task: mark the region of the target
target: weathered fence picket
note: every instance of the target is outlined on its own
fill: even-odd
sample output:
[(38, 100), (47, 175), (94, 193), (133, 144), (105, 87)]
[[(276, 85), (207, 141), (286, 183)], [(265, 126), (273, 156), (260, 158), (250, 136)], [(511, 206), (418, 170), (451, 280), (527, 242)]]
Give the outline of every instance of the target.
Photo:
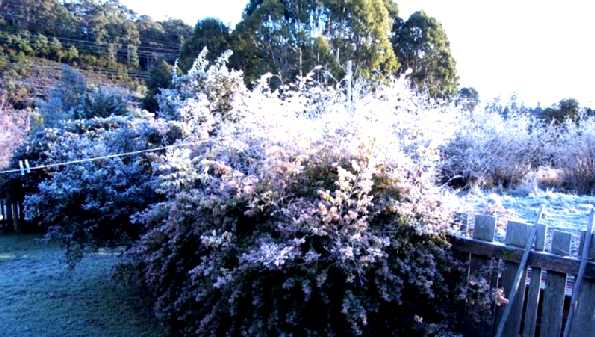
[[(478, 278), (482, 277), (491, 282), (493, 275), (497, 275), (497, 261), (489, 257), (478, 255), (471, 255), (469, 265), (469, 276)], [(494, 240), (496, 223), (496, 218), (488, 216), (480, 216), (475, 216), (475, 225), (473, 233), (473, 239), (491, 242)], [(470, 322), (470, 330), (475, 331), (479, 337), (492, 337), (494, 312), (493, 313), (494, 307), (490, 308), (490, 312), (485, 315), (488, 319), (484, 318), (477, 324)], [(490, 290), (498, 285), (490, 283)]]
[(0, 199), (0, 215), (2, 219), (0, 221), (0, 227), (1, 229), (6, 221), (5, 203), (6, 202), (2, 199)]
[[(525, 292), (523, 288), (516, 295), (516, 299), (511, 304), (511, 311), (509, 316), (505, 323), (503, 336), (516, 336), (520, 328)], [(505, 241), (507, 245), (517, 247), (524, 249), (529, 239), (530, 227), (525, 224), (513, 222), (509, 222), (507, 228)], [(504, 294), (509, 295), (515, 284), (515, 277), (519, 268), (519, 263), (511, 261), (504, 260), (504, 264), (502, 274), (502, 285), (504, 289)], [(506, 306), (500, 306), (497, 311), (497, 322), (499, 323)], [(520, 285), (525, 285), (527, 273), (526, 269), (524, 269), (520, 281)]]
[[(538, 312), (538, 306), (540, 298), (541, 279), (542, 275), (542, 269), (538, 267), (532, 267), (530, 275), (530, 283), (527, 296), (523, 330), (523, 336), (533, 336), (535, 335)], [(534, 249), (537, 251), (544, 251), (545, 247), (546, 226), (536, 223), (537, 236)], [(537, 217), (541, 218), (541, 214)]]
[[(577, 256), (570, 256), (572, 234), (556, 230), (551, 233), (551, 246), (546, 250), (546, 227), (542, 225), (531, 225), (515, 222), (509, 222), (506, 229), (505, 244), (493, 241), (497, 218), (489, 216), (476, 216), (472, 238), (464, 237), (452, 237), (453, 249), (469, 255), (469, 278), (482, 277), (488, 281), (491, 287), (502, 287), (506, 295), (510, 294), (526, 244), (534, 229), (537, 233), (535, 243), (528, 255), (527, 266), (531, 271), (521, 269), (522, 277), (519, 289), (513, 302), (497, 308), (495, 318), (490, 322), (471, 323), (474, 336), (494, 336), (493, 328), (500, 318), (506, 306), (511, 305), (510, 314), (504, 325), (503, 337), (559, 337), (563, 329), (565, 315), (568, 311), (566, 285), (568, 276), (576, 276), (579, 270), (580, 260)], [(590, 250), (590, 260), (585, 269), (583, 284), (577, 297), (578, 301), (574, 318), (570, 327), (571, 337), (595, 336), (595, 243)], [(504, 267), (499, 271), (498, 264)]]
[[(569, 337), (595, 336), (595, 280), (591, 279), (585, 278), (579, 293), (574, 295), (578, 297), (577, 306), (574, 318), (571, 323)], [(590, 260), (595, 260), (595, 245), (591, 244), (588, 256)], [(582, 237), (582, 241), (584, 244), (586, 233), (583, 233)], [(594, 242), (593, 234), (589, 233), (591, 236), (591, 242)]]
[[(543, 297), (543, 308), (541, 320), (540, 333), (540, 337), (560, 337), (562, 329), (563, 317), (563, 313), (566, 285), (566, 274), (553, 271), (549, 271), (545, 276), (545, 289)], [(570, 254), (571, 234), (558, 231), (554, 231), (552, 239), (551, 253), (560, 256), (567, 256)]]

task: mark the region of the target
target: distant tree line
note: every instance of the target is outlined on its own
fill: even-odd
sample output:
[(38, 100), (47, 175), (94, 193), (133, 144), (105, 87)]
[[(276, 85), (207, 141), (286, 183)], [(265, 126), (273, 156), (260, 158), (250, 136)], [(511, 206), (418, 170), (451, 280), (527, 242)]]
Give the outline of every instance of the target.
[(270, 72), (278, 76), (278, 81), (285, 83), (294, 80), (296, 76), (303, 76), (317, 66), (322, 66), (333, 79), (342, 79), (345, 74), (347, 61), (352, 61), (354, 74), (369, 79), (373, 78), (382, 79), (389, 75), (399, 75), (411, 68), (414, 85), (436, 98), (450, 98), (456, 95), (458, 88), (456, 66), (445, 31), (439, 22), (422, 11), (414, 13), (409, 19), (400, 18), (397, 5), (391, 0), (352, 1), (322, 0), (250, 0), (244, 10), (242, 19), (233, 30), (216, 19), (208, 18), (198, 22), (191, 37), (183, 47), (180, 64), (183, 70), (188, 70), (197, 54), (205, 47), (209, 48), (211, 57), (215, 58), (223, 51), (229, 49), (235, 51), (229, 66), (243, 71), (248, 86), (265, 73)]
[(20, 54), (47, 58), (60, 62), (76, 63), (88, 65), (113, 66), (119, 62), (133, 68), (149, 69), (157, 61), (164, 58), (173, 62), (177, 57), (181, 46), (191, 33), (191, 28), (180, 20), (170, 19), (166, 21), (158, 22), (145, 15), (139, 15), (122, 5), (116, 0), (102, 1), (92, 0), (70, 1), (48, 0), (2, 0), (0, 4), (0, 51), (4, 55), (14, 56)]

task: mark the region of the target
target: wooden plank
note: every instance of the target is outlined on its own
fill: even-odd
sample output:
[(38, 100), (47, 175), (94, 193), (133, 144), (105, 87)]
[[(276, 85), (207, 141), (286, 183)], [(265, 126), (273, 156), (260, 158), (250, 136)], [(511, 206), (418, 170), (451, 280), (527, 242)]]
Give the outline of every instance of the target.
[(12, 213), (13, 227), (15, 232), (19, 232), (19, 220), (18, 207), (17, 203), (13, 202), (11, 202)]
[[(520, 262), (523, 253), (523, 249), (516, 247), (507, 246), (501, 243), (495, 242), (486, 242), (472, 239), (468, 239), (456, 237), (450, 237), (449, 240), (455, 250), (472, 254), (498, 258), (511, 262)], [(553, 271), (568, 274), (577, 274), (580, 262), (578, 258), (569, 256), (562, 257), (554, 255), (548, 252), (531, 252), (529, 255), (529, 265), (532, 267), (538, 267), (545, 271)], [(585, 278), (595, 279), (595, 261), (588, 263), (585, 274)]]
[(24, 204), (24, 200), (21, 199), (18, 204), (19, 212), (19, 222), (22, 229), (23, 224), (24, 226), (25, 220), (25, 214), (24, 210), (25, 210)]
[[(479, 279), (483, 278), (488, 282), (492, 281), (490, 276), (495, 265), (490, 257), (482, 256), (478, 256), (470, 255), (469, 272), (469, 279)], [(489, 216), (476, 216), (473, 234), (473, 239), (489, 242), (494, 241), (496, 222), (496, 218)], [(493, 335), (493, 311), (489, 311), (485, 316), (481, 317), (479, 322), (475, 321), (469, 315), (470, 320), (466, 325), (471, 329), (468, 333), (472, 333), (480, 337), (488, 337)], [(473, 311), (473, 308), (468, 307), (468, 311)], [(495, 285), (490, 284), (490, 290)]]
[[(537, 267), (532, 267), (530, 274), (530, 282), (526, 300), (527, 305), (526, 305), (522, 337), (531, 337), (535, 336), (539, 300), (541, 284), (542, 269)], [(534, 251), (543, 251), (545, 247), (545, 240), (546, 226), (544, 225), (536, 224), (537, 236)], [(524, 290), (523, 285), (520, 291)]]
[(2, 217), (2, 221), (1, 219), (0, 224), (4, 224), (6, 221), (6, 216), (5, 205), (4, 207), (5, 201), (2, 199), (0, 199), (0, 214)]
[[(565, 296), (566, 274), (554, 272), (548, 272), (545, 278), (545, 286), (541, 317), (540, 334), (541, 337), (560, 337), (562, 329), (564, 300)], [(571, 234), (566, 232), (554, 231), (552, 241), (551, 253), (556, 255), (565, 256), (570, 255), (570, 246), (572, 238)]]
[[(497, 321), (499, 326), (503, 315), (506, 310), (510, 310), (510, 314), (506, 319), (502, 328), (502, 336), (511, 337), (515, 337), (519, 335), (521, 325), (523, 304), (525, 296), (524, 286), (526, 283), (526, 269), (524, 269), (520, 276), (520, 290), (516, 293), (515, 300), (497, 309)], [(515, 222), (508, 222), (505, 241), (507, 245), (519, 247), (524, 249), (529, 239), (531, 229), (529, 225)], [(520, 263), (505, 261), (502, 273), (502, 285), (506, 296), (510, 295), (515, 287), (517, 271)]]
[(494, 241), (496, 222), (496, 218), (492, 216), (485, 216), (479, 215), (475, 217), (475, 224), (473, 236), (474, 239), (490, 242)]
[[(574, 317), (571, 323), (569, 337), (574, 337), (595, 336), (595, 280), (591, 279), (584, 279), (583, 283), (578, 294), (576, 294), (578, 300)], [(595, 244), (591, 244), (588, 256), (589, 259), (595, 260)], [(595, 234), (591, 234), (591, 242), (594, 242), (595, 238)]]
[(469, 236), (468, 235), (469, 227), (468, 221), (469, 223), (469, 215), (466, 213), (455, 213), (455, 223), (456, 223), (460, 225), (460, 234), (465, 237)]
[(7, 200), (6, 208), (7, 218), (6, 222), (7, 226), (10, 226), (13, 220), (12, 217), (12, 209), (11, 204), (9, 200)]

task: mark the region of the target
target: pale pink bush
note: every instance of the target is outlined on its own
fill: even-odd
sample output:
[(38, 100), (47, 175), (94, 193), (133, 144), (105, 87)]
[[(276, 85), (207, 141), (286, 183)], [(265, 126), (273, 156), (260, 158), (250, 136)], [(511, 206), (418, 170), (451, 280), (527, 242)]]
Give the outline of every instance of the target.
[(5, 168), (9, 163), (11, 157), (16, 148), (23, 142), (23, 140), (29, 129), (28, 116), (28, 112), (18, 111), (20, 112), (15, 111), (5, 103), (2, 97), (0, 97), (0, 168)]
[[(329, 336), (380, 335), (389, 330), (413, 337), (446, 331), (454, 311), (464, 273), (450, 253), (443, 235), (450, 227), (452, 212), (442, 201), (442, 191), (435, 186), (438, 147), (449, 134), (438, 122), (452, 119), (451, 110), (432, 107), (409, 91), (407, 82), (399, 79), (357, 96), (352, 104), (347, 104), (343, 87), (327, 87), (314, 82), (312, 74), (272, 93), (265, 79), (254, 90), (210, 91), (209, 78), (222, 76), (223, 84), (237, 75), (218, 65), (210, 65), (199, 58), (196, 66), (161, 97), (188, 133), (186, 141), (197, 142), (193, 147), (169, 151), (159, 167), (162, 173), (156, 184), (167, 199), (136, 216), (136, 220), (146, 225), (149, 231), (131, 253), (143, 283), (155, 297), (155, 312), (180, 335), (203, 336), (249, 335), (254, 336), (289, 335)], [(218, 108), (221, 97), (225, 97), (225, 109)], [(429, 128), (428, 121), (437, 122)]]

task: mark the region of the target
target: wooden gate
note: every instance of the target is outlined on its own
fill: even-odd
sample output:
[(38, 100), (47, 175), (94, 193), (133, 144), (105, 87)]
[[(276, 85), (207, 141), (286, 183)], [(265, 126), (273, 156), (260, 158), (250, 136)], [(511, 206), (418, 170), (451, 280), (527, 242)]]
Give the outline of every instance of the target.
[(513, 287), (516, 274), (532, 230), (536, 229), (537, 237), (534, 245), (528, 256), (528, 270), (522, 270), (521, 285), (514, 302), (500, 306), (493, 305), (485, 320), (474, 327), (473, 336), (486, 337), (493, 337), (506, 305), (511, 305), (510, 314), (504, 325), (504, 337), (560, 337), (566, 321), (570, 296), (577, 296), (577, 306), (571, 323), (569, 337), (588, 337), (595, 336), (595, 249), (592, 244), (589, 254), (590, 261), (587, 265), (580, 293), (573, 295), (571, 285), (579, 270), (580, 260), (576, 251), (580, 252), (586, 237), (586, 232), (576, 235), (559, 230), (547, 231), (545, 226), (513, 222), (508, 221), (504, 243), (495, 242), (496, 218), (489, 216), (476, 216), (471, 237), (452, 237), (453, 249), (466, 254), (469, 259), (469, 278), (482, 277), (489, 281), (491, 289), (503, 289), (505, 294), (509, 294)]

